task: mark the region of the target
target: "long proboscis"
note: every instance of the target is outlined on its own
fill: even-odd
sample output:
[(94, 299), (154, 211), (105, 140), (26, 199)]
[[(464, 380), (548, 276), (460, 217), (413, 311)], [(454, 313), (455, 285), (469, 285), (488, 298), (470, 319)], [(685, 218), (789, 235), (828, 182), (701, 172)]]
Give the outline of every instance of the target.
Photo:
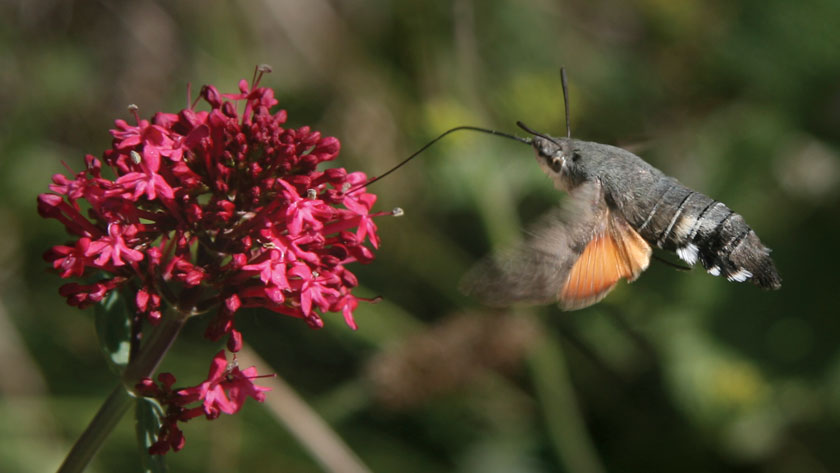
[(503, 137), (531, 145), (531, 139), (521, 137), (506, 133), (500, 131), (471, 126), (459, 126), (448, 130), (426, 144), (417, 151), (384, 173), (369, 180), (347, 191), (345, 194), (349, 194), (368, 186), (382, 179), (400, 168), (419, 155), (438, 141), (450, 134), (454, 132), (463, 130), (480, 132)]

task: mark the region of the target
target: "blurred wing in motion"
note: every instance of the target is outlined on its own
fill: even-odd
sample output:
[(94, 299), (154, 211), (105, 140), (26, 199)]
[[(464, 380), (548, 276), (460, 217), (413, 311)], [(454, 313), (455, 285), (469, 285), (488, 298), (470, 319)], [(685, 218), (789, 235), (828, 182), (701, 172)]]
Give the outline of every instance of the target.
[(602, 299), (622, 277), (632, 281), (648, 266), (651, 250), (648, 244), (619, 216), (611, 214), (604, 200), (600, 184), (596, 181), (585, 183), (576, 188), (557, 210), (551, 212), (538, 221), (527, 240), (511, 249), (481, 262), (468, 272), (460, 286), (466, 294), (479, 298), (488, 305), (505, 306), (517, 303), (544, 303), (558, 301), (563, 310), (576, 310), (590, 305)]

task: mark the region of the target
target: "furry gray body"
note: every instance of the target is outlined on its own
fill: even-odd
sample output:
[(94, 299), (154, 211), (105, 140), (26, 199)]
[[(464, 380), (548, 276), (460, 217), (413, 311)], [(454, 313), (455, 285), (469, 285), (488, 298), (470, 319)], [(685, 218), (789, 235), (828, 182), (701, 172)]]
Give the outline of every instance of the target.
[(607, 207), (619, 214), (650, 244), (666, 250), (676, 251), (681, 258), (692, 265), (698, 259), (712, 275), (722, 275), (731, 280), (741, 281), (748, 280), (764, 288), (777, 289), (781, 286), (781, 280), (769, 255), (770, 250), (763, 245), (753, 230), (747, 225), (742, 216), (729, 209), (726, 205), (687, 187), (628, 151), (612, 146), (566, 138), (556, 138), (551, 141), (535, 136), (534, 145), (539, 159), (548, 160), (562, 155), (564, 159), (564, 172), (549, 173), (562, 187), (571, 192), (584, 182), (600, 181)]

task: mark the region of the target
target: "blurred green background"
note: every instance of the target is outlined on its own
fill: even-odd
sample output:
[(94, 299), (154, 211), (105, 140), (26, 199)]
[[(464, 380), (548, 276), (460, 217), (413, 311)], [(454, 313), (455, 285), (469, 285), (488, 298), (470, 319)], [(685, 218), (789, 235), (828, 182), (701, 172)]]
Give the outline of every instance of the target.
[[(526, 225), (561, 199), (524, 145), (489, 136), (465, 133), (448, 137), (406, 168), (371, 187), (383, 211), (400, 205), (407, 216), (378, 220), (383, 244), (373, 265), (353, 267), (361, 282), (359, 296), (383, 295), (384, 302), (357, 309), (358, 332), (347, 329), (339, 315), (327, 317), (325, 329), (314, 332), (299, 320), (252, 310), (237, 316), (245, 338), (374, 471), (539, 472), (840, 472), (840, 322), (835, 305), (840, 166), (840, 1), (698, 1), (469, 0), (412, 2), (380, 0), (275, 0), (203, 2), (5, 0), (0, 6), (0, 375), (0, 472), (53, 471), (115, 383), (97, 346), (91, 312), (68, 307), (56, 291), (62, 280), (46, 271), (41, 252), (66, 240), (59, 223), (38, 218), (34, 201), (65, 162), (79, 170), (85, 153), (99, 154), (110, 145), (109, 127), (135, 102), (144, 116), (185, 107), (187, 86), (211, 83), (228, 93), (261, 62), (274, 67), (262, 83), (275, 89), (292, 126), (310, 125), (342, 140), (341, 166), (378, 175), (450, 126), (468, 124), (515, 132), (515, 120), (560, 136), (564, 130), (559, 68), (569, 69), (573, 136), (627, 147), (687, 185), (715, 197), (742, 214), (770, 248), (784, 280), (782, 291), (772, 293), (711, 277), (699, 269), (684, 273), (657, 262), (634, 284), (622, 284), (598, 306), (563, 314), (555, 306), (491, 312), (457, 292), (458, 278), (483, 255), (515, 239)], [(251, 403), (237, 416), (186, 424), (186, 450), (166, 457), (174, 472), (322, 471), (306, 450), (261, 404)], [(207, 319), (191, 322), (163, 365), (186, 384), (202, 381), (216, 346), (200, 338)], [(88, 471), (140, 471), (131, 420), (127, 416)]]

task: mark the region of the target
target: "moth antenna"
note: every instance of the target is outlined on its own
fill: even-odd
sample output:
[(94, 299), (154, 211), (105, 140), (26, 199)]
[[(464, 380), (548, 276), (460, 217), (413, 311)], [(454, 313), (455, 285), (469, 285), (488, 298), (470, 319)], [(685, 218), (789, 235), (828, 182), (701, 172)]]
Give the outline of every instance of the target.
[(568, 95), (568, 87), (567, 78), (566, 74), (565, 67), (561, 67), (561, 80), (563, 95), (565, 114), (566, 129), (567, 133), (567, 138), (571, 138), (570, 113), (570, 107)]
[[(570, 112), (570, 108), (568, 96), (568, 85), (565, 67), (561, 67), (561, 80), (565, 113), (565, 119), (567, 135), (567, 138), (571, 139)], [(547, 140), (558, 146), (561, 146), (559, 142), (550, 136), (540, 133), (532, 129), (520, 121), (515, 122), (520, 128), (529, 133)]]
[(528, 138), (524, 138), (499, 131), (471, 126), (460, 126), (449, 129), (423, 146), (417, 151), (384, 173), (350, 189), (344, 194), (349, 194), (374, 183), (394, 172), (409, 162), (438, 141), (451, 133), (462, 130), (475, 131), (503, 137), (524, 143), (530, 145), (532, 141)]
[(560, 147), (562, 146), (557, 140), (549, 136), (536, 131), (531, 128), (525, 124), (521, 121), (517, 121), (516, 123), (518, 127), (531, 134), (535, 136), (540, 137), (549, 141)]

